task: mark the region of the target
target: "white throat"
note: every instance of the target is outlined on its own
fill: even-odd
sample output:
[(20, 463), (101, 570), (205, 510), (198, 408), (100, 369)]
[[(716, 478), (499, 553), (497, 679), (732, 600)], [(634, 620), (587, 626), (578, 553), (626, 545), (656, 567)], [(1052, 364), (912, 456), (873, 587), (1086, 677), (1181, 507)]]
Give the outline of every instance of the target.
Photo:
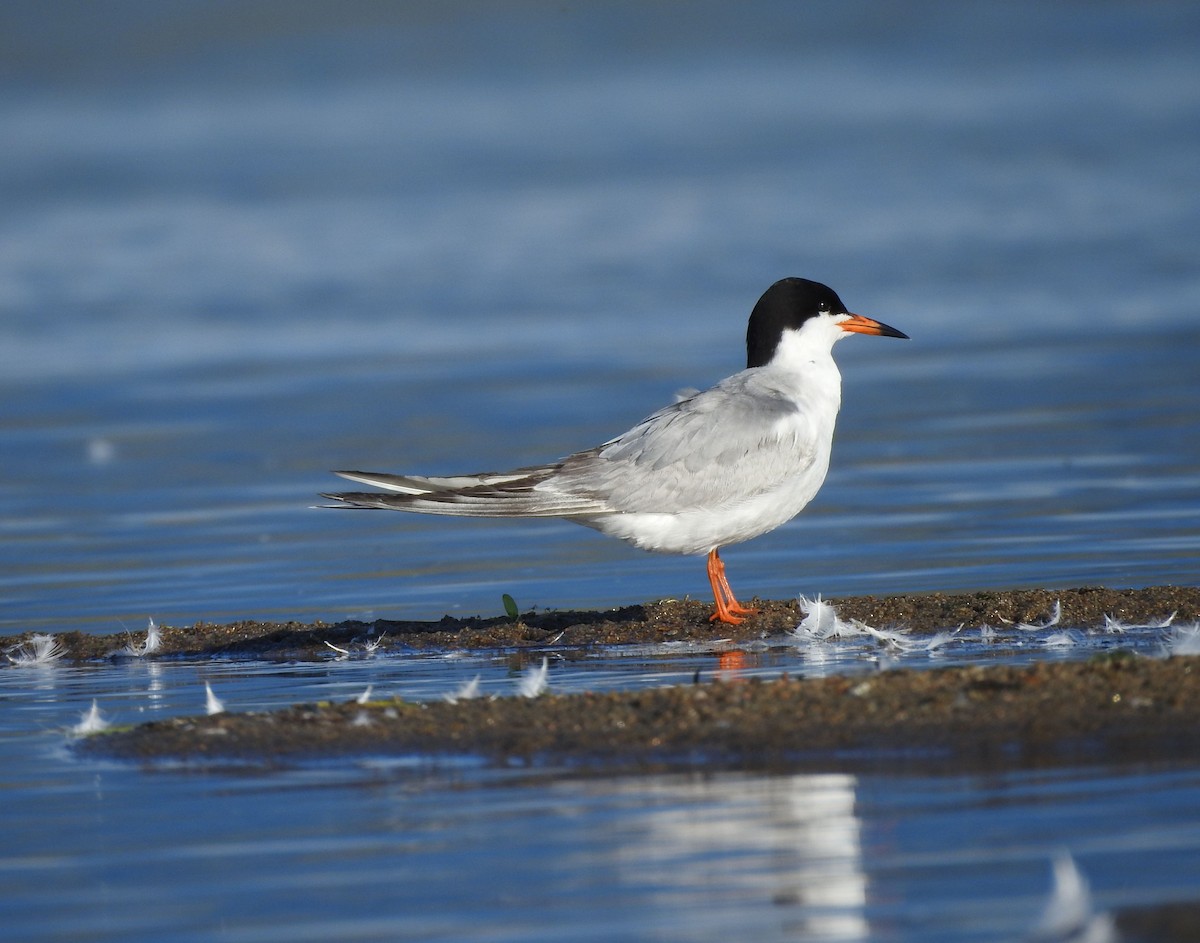
[(832, 359), (832, 346), (847, 335), (839, 323), (844, 317), (822, 315), (808, 320), (798, 329), (788, 329), (784, 331), (769, 363), (770, 367), (790, 372), (809, 373), (816, 367), (830, 366), (837, 375), (837, 370)]

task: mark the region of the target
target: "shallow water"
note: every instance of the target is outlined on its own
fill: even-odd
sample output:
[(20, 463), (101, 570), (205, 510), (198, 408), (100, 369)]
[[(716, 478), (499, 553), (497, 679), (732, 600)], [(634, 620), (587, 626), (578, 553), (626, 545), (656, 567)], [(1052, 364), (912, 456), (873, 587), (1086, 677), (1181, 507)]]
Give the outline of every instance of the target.
[[(857, 338), (837, 349), (846, 384), (832, 471), (819, 499), (789, 526), (724, 554), (739, 595), (773, 597), (1009, 587), (1194, 583), (1200, 557), (1199, 258), (1200, 16), (1193, 4), (760, 4), (538, 5), (373, 10), (258, 3), (231, 8), (116, 2), (101, 24), (28, 6), (3, 13), (0, 119), (0, 632), (81, 630), (117, 634), (158, 622), (500, 614), (502, 592), (526, 607), (597, 607), (708, 592), (699, 560), (643, 555), (567, 523), (464, 522), (308, 510), (337, 467), (446, 472), (532, 464), (611, 437), (687, 386), (704, 386), (740, 367), (745, 316), (767, 283), (789, 273), (827, 280), (851, 307), (907, 330), (912, 342)], [(116, 721), (202, 710), (205, 679), (238, 710), (356, 693), (368, 683), (431, 697), (480, 672), (499, 691), (515, 670), (499, 655), (483, 662), (406, 659), (285, 666), (213, 662), (0, 670), (4, 802), (0, 910), (9, 933), (24, 939), (992, 939), (1018, 938), (1038, 920), (1055, 852), (1071, 849), (1105, 908), (1196, 897), (1195, 758), (1160, 769), (1087, 769), (990, 777), (700, 775), (610, 780), (372, 760), (299, 769), (148, 771), (75, 759), (62, 732), (95, 700)], [(671, 683), (715, 664), (712, 653), (665, 650), (553, 667), (561, 687)], [(796, 670), (796, 653), (754, 653), (749, 672)], [(820, 670), (875, 670), (854, 651)], [(1080, 652), (1026, 645), (1011, 657), (1069, 657)], [(971, 654), (961, 641), (924, 663)]]
[[(522, 665), (501, 653), (337, 658), (318, 664), (132, 660), (100, 666), (9, 669), (1, 673), (6, 841), (0, 860), (0, 896), (8, 925), (22, 928), (22, 939), (543, 939), (996, 940), (1021, 938), (1037, 923), (1050, 893), (1050, 861), (1069, 849), (1093, 886), (1097, 909), (1112, 911), (1194, 897), (1200, 885), (1200, 772), (1190, 760), (1156, 766), (1104, 767), (964, 775), (921, 774), (919, 761), (859, 760), (868, 771), (774, 775), (727, 772), (608, 777), (552, 767), (491, 768), (476, 761), (387, 755), (279, 764), (166, 764), (143, 768), (75, 756), (70, 729), (94, 700), (107, 721), (124, 724), (202, 711), (208, 684), (231, 710), (259, 710), (294, 702), (354, 698), (370, 687), (375, 697), (439, 698), (476, 676), (485, 695), (512, 696)], [(797, 645), (749, 654), (739, 670), (722, 674), (711, 652), (621, 648), (580, 661), (552, 659), (550, 688), (562, 691), (690, 682), (694, 668), (725, 678), (825, 673), (839, 658), (841, 671), (877, 671), (878, 659), (857, 644)], [(1042, 647), (1048, 634), (1009, 628), (999, 646), (964, 638), (947, 659), (1019, 658), (1022, 637)], [(1124, 645), (1150, 652), (1170, 635), (1163, 630), (1130, 630)], [(924, 652), (891, 661), (914, 666), (940, 663)]]

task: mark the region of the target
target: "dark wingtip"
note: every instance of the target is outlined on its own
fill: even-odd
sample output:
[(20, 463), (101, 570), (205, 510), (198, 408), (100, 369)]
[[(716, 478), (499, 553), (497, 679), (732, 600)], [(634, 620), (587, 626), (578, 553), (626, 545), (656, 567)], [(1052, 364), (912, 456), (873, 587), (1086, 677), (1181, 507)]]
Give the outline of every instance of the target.
[(319, 493), (320, 497), (337, 502), (336, 504), (320, 505), (314, 507), (326, 509), (354, 509), (361, 506), (354, 503), (353, 495), (345, 493)]
[(321, 497), (340, 503), (329, 505), (321, 505), (322, 508), (363, 510), (386, 509), (390, 505), (381, 502), (386, 500), (389, 496), (371, 492), (350, 492), (346, 493), (319, 493)]

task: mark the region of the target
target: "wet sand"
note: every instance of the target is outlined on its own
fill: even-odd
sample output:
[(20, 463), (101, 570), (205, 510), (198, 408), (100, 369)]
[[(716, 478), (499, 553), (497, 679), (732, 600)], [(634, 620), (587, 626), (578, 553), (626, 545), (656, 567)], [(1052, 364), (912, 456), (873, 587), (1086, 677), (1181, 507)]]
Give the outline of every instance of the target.
[[(378, 651), (536, 648), (551, 645), (564, 648), (644, 642), (729, 640), (738, 644), (792, 631), (804, 615), (796, 601), (751, 601), (762, 611), (739, 626), (715, 625), (708, 621), (713, 605), (706, 601), (665, 600), (604, 611), (552, 611), (523, 613), (516, 621), (505, 616), (443, 619), (433, 622), (379, 620), (369, 623), (351, 621), (332, 624), (276, 623), (245, 621), (228, 624), (198, 623), (189, 627), (163, 626), (160, 656), (222, 656), (310, 660), (331, 655), (326, 642), (348, 649), (371, 643)], [(1200, 619), (1200, 588), (1163, 586), (1138, 589), (1085, 588), (1058, 590), (990, 591), (960, 594), (929, 593), (882, 597), (868, 596), (830, 599), (842, 618), (859, 620), (880, 628), (903, 627), (917, 634), (963, 627), (1045, 621), (1058, 601), (1062, 608), (1061, 627), (1098, 627), (1107, 615), (1131, 623), (1158, 620), (1175, 613), (1179, 622)], [(121, 636), (68, 632), (55, 635), (68, 659), (79, 662), (108, 658), (128, 644), (144, 641), (145, 632)], [(25, 640), (27, 635), (0, 637), (0, 652)]]
[(1200, 756), (1200, 656), (1152, 659), (1119, 652), (1079, 663), (1049, 662), (1026, 667), (998, 666), (886, 671), (850, 677), (731, 681), (700, 679), (697, 683), (633, 691), (414, 703), (397, 700), (306, 704), (275, 711), (170, 719), (90, 737), (79, 749), (127, 759), (214, 758), (272, 761), (352, 754), (470, 755), (500, 765), (617, 769), (724, 768), (856, 770), (887, 768), (990, 770), (1069, 764), (1144, 762)]
[[(300, 705), (278, 711), (174, 719), (106, 733), (80, 743), (80, 749), (131, 759), (224, 757), (255, 761), (370, 753), (476, 756), (489, 763), (594, 769), (703, 767), (856, 769), (911, 766), (978, 770), (1096, 762), (1113, 763), (1200, 758), (1200, 657), (1153, 659), (1118, 651), (1089, 661), (894, 670), (825, 679), (722, 680), (715, 674), (685, 685), (632, 691), (418, 703), (397, 700)], [(164, 630), (163, 656), (231, 655), (272, 658), (331, 657), (325, 642), (351, 647), (379, 641), (381, 650), (483, 648), (567, 650), (647, 640), (755, 640), (792, 629), (802, 615), (794, 602), (763, 603), (764, 613), (737, 627), (710, 625), (704, 603), (664, 601), (603, 613), (537, 613), (511, 619), (287, 625), (252, 623)], [(1042, 620), (1061, 602), (1061, 626), (1099, 626), (1106, 615), (1131, 623), (1161, 619), (1175, 611), (1178, 622), (1200, 619), (1200, 589), (1161, 587), (1152, 589), (991, 592), (834, 600), (842, 616), (926, 633), (951, 627)], [(69, 640), (71, 657), (100, 657), (100, 638), (82, 635)]]

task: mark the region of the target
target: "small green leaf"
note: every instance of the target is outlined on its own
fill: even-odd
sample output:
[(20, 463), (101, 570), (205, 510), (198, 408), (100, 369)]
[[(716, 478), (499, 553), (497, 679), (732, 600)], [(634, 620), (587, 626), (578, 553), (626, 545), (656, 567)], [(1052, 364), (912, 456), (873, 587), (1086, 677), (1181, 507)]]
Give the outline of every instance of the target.
[(519, 619), (519, 610), (517, 605), (512, 596), (506, 593), (502, 595), (502, 601), (505, 612), (509, 618), (515, 620)]

